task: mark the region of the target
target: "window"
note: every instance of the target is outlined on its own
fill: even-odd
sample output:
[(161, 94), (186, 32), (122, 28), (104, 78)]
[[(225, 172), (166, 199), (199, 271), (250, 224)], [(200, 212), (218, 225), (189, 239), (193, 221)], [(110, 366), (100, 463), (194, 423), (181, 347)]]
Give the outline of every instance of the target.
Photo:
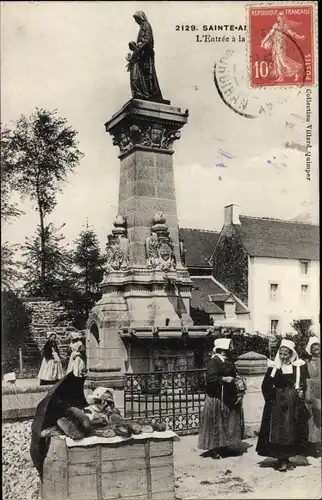
[(308, 273), (309, 266), (309, 262), (307, 261), (300, 261), (300, 266), (301, 274), (303, 275), (307, 275)]
[(276, 300), (277, 298), (278, 288), (278, 284), (274, 283), (271, 283), (270, 286), (270, 297), (272, 300)]
[(302, 284), (301, 287), (301, 296), (303, 297), (307, 297), (308, 295), (309, 289), (309, 285), (305, 284)]
[(275, 319), (272, 319), (270, 322), (270, 332), (272, 335), (276, 335), (278, 332), (279, 320)]

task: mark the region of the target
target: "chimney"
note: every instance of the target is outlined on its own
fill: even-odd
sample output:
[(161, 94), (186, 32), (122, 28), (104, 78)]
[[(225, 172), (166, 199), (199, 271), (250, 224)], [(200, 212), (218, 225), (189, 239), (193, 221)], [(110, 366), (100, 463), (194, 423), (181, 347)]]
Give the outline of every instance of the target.
[(231, 204), (224, 207), (224, 226), (227, 226), (233, 224), (238, 225), (242, 224), (240, 222), (239, 215), (240, 213), (238, 204)]

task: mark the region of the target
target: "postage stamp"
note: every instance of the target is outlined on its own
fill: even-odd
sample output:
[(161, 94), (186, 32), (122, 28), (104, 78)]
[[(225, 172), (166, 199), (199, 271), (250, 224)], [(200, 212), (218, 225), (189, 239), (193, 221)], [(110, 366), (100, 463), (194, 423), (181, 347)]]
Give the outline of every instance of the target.
[(259, 6), (250, 6), (249, 11), (249, 53), (250, 83), (251, 87), (286, 86), (310, 86), (315, 84), (314, 37), (314, 8), (312, 4), (298, 4), (285, 6), (281, 5)]

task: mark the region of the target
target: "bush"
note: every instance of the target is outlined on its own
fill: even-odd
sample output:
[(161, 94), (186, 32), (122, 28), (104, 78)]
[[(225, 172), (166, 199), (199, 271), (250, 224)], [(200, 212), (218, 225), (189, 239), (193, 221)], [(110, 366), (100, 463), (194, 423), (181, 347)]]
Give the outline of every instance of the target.
[(235, 361), (240, 355), (241, 355), (251, 351), (264, 355), (269, 358), (269, 338), (256, 334), (254, 335), (236, 334), (232, 336), (233, 342), (232, 356)]
[[(23, 301), (12, 291), (1, 291), (2, 309), (2, 374), (19, 369), (19, 349), (27, 341), (29, 345), (33, 343), (30, 334), (31, 313), (26, 307)], [(36, 345), (34, 350), (37, 350)]]
[(294, 320), (291, 324), (292, 328), (296, 331), (293, 333), (287, 333), (283, 335), (275, 335), (274, 340), (271, 346), (271, 351), (272, 357), (275, 357), (280, 344), (283, 338), (293, 341), (295, 345), (295, 349), (299, 357), (304, 360), (308, 359), (309, 357), (308, 353), (305, 350), (306, 346), (309, 341), (310, 337), (314, 335), (312, 331), (312, 327), (313, 323), (311, 320)]
[(266, 337), (259, 334), (250, 335), (244, 334), (235, 334), (232, 336), (233, 340), (233, 345), (232, 356), (235, 361), (239, 356), (248, 352), (253, 351), (264, 355), (269, 358), (274, 359), (281, 342), (283, 338), (294, 341), (296, 352), (301, 359), (305, 360), (309, 357), (305, 350), (305, 348), (310, 338), (313, 334), (311, 329), (312, 325), (312, 321), (296, 321), (292, 321), (291, 325), (297, 333), (287, 333), (283, 335), (276, 335), (273, 337)]
[[(233, 347), (231, 353), (231, 357), (235, 362), (239, 356), (247, 353), (251, 351), (264, 355), (268, 358), (270, 353), (269, 338), (258, 334), (251, 335), (239, 333), (240, 334), (231, 334), (226, 336), (232, 339), (233, 343)], [(204, 367), (207, 360), (211, 358), (212, 353), (213, 343), (213, 339), (207, 348), (204, 361)]]
[(299, 334), (295, 334), (289, 333), (283, 336), (277, 334), (276, 339), (276, 346), (275, 344), (272, 350), (272, 354), (275, 358), (279, 345), (283, 338), (293, 341), (295, 345), (295, 349), (299, 357), (300, 358), (304, 360), (308, 359), (310, 357), (305, 350), (305, 348), (308, 342), (311, 335), (307, 336)]
[(211, 326), (212, 324), (211, 320), (210, 315), (202, 309), (190, 307), (190, 315), (193, 321), (194, 326), (195, 325), (200, 325), (204, 326), (207, 325)]

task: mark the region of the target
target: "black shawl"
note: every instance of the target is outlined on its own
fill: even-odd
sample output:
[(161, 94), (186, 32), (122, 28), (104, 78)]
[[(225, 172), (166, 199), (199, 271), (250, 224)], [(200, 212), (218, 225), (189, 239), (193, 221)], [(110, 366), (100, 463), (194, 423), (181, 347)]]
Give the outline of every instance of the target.
[[(270, 438), (272, 426), (278, 426), (280, 421), (273, 421), (272, 414), (274, 404), (279, 404), (283, 411), (289, 411), (288, 406), (292, 400), (286, 396), (288, 391), (294, 391), (296, 376), (296, 369), (294, 365), (291, 374), (283, 374), (282, 369), (277, 369), (274, 377), (271, 376), (272, 372), (272, 368), (268, 368), (262, 383), (262, 393), (265, 401), (259, 435), (256, 450), (259, 455), (268, 457), (283, 458), (292, 456), (296, 454), (303, 454), (307, 443), (307, 423), (309, 415), (304, 403), (304, 399), (296, 398), (294, 405), (294, 423), (295, 443), (292, 445), (284, 445), (272, 443)], [(300, 367), (300, 389), (305, 392), (306, 386), (307, 371), (305, 365)], [(279, 397), (279, 402), (276, 403), (277, 391), (282, 388), (286, 393)]]
[(52, 359), (53, 359), (53, 355), (52, 350), (54, 349), (57, 353), (59, 357), (59, 353), (58, 346), (56, 342), (57, 341), (48, 340), (45, 344), (43, 350), (43, 354), (44, 358), (48, 361)]
[(43, 464), (49, 448), (50, 442), (50, 438), (42, 438), (41, 435), (42, 430), (55, 425), (58, 419), (65, 415), (66, 410), (72, 406), (82, 409), (88, 405), (84, 395), (84, 378), (76, 377), (70, 372), (53, 386), (48, 392), (45, 398), (38, 404), (32, 427), (32, 434), (30, 452), (33, 463), (39, 474), (41, 479), (43, 474)]
[(223, 382), (223, 377), (231, 376), (235, 378), (237, 373), (236, 367), (232, 361), (227, 360), (223, 361), (215, 355), (209, 362), (207, 370), (207, 387), (206, 391), (208, 396), (217, 398), (222, 400), (225, 406), (233, 410), (238, 398), (236, 385), (234, 382), (230, 383)]

